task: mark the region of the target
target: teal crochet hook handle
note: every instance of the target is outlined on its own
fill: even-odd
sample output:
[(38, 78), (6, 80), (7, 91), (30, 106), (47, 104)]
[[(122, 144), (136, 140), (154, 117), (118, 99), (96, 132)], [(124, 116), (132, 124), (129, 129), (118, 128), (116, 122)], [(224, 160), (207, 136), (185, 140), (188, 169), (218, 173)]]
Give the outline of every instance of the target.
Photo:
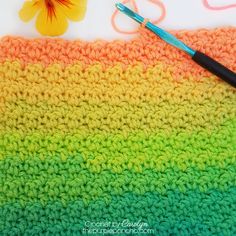
[[(183, 51), (189, 55), (190, 55), (193, 60), (198, 64), (204, 68), (217, 76), (222, 79), (236, 88), (236, 74), (232, 71), (227, 68), (226, 67), (205, 54), (198, 51), (194, 50), (188, 46), (171, 34), (155, 25), (148, 21), (145, 25), (146, 29), (147, 28), (153, 32), (166, 42), (171, 45)], [(141, 24), (144, 23), (145, 19), (144, 18), (121, 3), (117, 3), (116, 6), (118, 10), (119, 10), (137, 22)]]

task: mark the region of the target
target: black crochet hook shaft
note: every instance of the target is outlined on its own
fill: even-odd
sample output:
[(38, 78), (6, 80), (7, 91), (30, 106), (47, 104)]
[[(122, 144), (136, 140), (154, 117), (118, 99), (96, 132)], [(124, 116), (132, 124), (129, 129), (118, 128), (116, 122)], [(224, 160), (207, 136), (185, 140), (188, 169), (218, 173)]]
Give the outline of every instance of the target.
[(193, 60), (198, 64), (207, 70), (211, 72), (217, 76), (222, 79), (236, 88), (236, 73), (235, 73), (227, 68), (226, 67), (205, 54), (198, 51), (195, 51), (195, 53), (192, 57)]
[[(145, 27), (152, 31), (162, 39), (169, 44), (182, 50), (192, 57), (192, 59), (198, 64), (204, 68), (217, 76), (234, 87), (236, 88), (236, 73), (235, 73), (210, 57), (201, 52), (194, 50), (188, 46), (171, 34), (148, 21), (145, 25)], [(141, 16), (125, 6), (121, 3), (117, 3), (116, 6), (119, 10), (137, 22), (141, 24), (145, 22), (145, 19)]]

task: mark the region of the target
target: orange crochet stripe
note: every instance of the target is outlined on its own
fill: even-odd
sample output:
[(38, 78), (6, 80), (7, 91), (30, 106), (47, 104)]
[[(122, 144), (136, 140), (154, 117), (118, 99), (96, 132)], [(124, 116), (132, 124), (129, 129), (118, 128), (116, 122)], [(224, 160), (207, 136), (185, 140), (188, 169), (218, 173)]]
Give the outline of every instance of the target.
[[(105, 67), (120, 64), (124, 66), (128, 66), (142, 63), (146, 68), (155, 65), (161, 61), (163, 65), (167, 65), (173, 72), (181, 77), (195, 76), (209, 76), (210, 74), (190, 60), (188, 56), (176, 49), (168, 45), (153, 34), (145, 29), (140, 29), (140, 37), (127, 42), (123, 41), (115, 41), (111, 42), (99, 41), (94, 42), (72, 41), (68, 41), (61, 39), (43, 39), (27, 40), (29, 39), (7, 37), (1, 40), (0, 45), (0, 63), (9, 60), (20, 60), (22, 64), (26, 64), (39, 63), (45, 65), (57, 63), (64, 65), (69, 65), (80, 62), (86, 66), (98, 63), (102, 63)], [(176, 36), (194, 48), (206, 53), (235, 71), (236, 67), (235, 59), (231, 56), (236, 54), (235, 40), (231, 40), (236, 38), (236, 28), (220, 28), (213, 30), (201, 30), (175, 33)]]

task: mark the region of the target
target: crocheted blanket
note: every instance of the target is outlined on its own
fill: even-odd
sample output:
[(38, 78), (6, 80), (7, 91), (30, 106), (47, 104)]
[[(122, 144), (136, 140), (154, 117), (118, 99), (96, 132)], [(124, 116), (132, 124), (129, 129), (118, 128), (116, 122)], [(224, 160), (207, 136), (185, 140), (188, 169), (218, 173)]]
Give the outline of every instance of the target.
[[(5, 37), (0, 40), (0, 235), (80, 235), (84, 234), (103, 235), (127, 234), (164, 235), (236, 235), (236, 90), (232, 87), (198, 66), (185, 54), (166, 44), (153, 34), (142, 28), (138, 37), (129, 41), (99, 41), (89, 42), (58, 39), (28, 39), (16, 37)], [(194, 48), (206, 53), (236, 72), (236, 28), (218, 28), (220, 29), (174, 32), (176, 36)]]

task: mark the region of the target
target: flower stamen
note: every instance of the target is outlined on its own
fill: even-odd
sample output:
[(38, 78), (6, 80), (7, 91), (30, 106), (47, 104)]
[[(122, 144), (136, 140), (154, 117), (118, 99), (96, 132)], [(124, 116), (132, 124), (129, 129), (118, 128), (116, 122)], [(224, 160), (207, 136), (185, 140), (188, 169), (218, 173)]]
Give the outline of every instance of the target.
[(56, 2), (58, 2), (60, 4), (65, 6), (69, 8), (69, 7), (73, 6), (73, 3), (69, 0), (56, 0)]
[(47, 9), (48, 16), (50, 19), (51, 20), (54, 18), (52, 17), (56, 17), (55, 6), (53, 2), (51, 1), (53, 0), (45, 0), (45, 4)]

